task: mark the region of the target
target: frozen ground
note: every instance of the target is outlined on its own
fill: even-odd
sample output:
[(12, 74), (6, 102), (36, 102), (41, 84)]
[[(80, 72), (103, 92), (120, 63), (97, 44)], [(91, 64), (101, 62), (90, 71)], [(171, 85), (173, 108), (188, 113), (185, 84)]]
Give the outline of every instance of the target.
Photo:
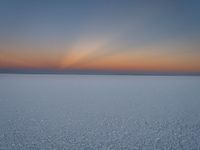
[(161, 149), (195, 150), (200, 149), (200, 77), (154, 76), (115, 76), (57, 75), (12, 75), (0, 74), (0, 150), (8, 150), (67, 149), (84, 149), (88, 150), (93, 149), (109, 149), (152, 150)]

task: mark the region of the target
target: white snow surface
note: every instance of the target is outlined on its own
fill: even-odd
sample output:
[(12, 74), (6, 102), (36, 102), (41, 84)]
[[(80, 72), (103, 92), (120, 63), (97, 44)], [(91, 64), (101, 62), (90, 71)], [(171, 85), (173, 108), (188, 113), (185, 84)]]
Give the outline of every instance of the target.
[(81, 149), (88, 150), (92, 149), (137, 150), (196, 150), (200, 150), (200, 77), (182, 76), (140, 76), (98, 75), (18, 75), (0, 74), (0, 150), (40, 150), (38, 149), (49, 150), (53, 149), (62, 150), (62, 149), (77, 150)]

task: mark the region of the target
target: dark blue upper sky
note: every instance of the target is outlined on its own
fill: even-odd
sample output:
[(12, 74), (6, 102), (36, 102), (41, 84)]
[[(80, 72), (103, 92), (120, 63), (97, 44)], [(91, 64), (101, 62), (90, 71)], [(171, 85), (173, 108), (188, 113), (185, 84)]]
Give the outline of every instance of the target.
[(134, 38), (134, 31), (137, 35), (137, 29), (142, 29), (140, 37), (145, 40), (150, 40), (156, 38), (158, 39), (174, 37), (183, 38), (199, 37), (200, 15), (200, 2), (197, 0), (151, 0), (153, 1), (145, 0), (96, 0), (73, 0), (69, 1), (63, 0), (19, 0), (0, 0), (0, 20), (1, 22), (0, 27), (1, 37), (18, 37), (22, 38), (42, 36), (44, 40), (49, 37), (49, 35), (53, 34), (55, 38), (72, 38), (83, 32), (118, 32), (121, 34), (125, 34), (124, 37), (130, 39)]

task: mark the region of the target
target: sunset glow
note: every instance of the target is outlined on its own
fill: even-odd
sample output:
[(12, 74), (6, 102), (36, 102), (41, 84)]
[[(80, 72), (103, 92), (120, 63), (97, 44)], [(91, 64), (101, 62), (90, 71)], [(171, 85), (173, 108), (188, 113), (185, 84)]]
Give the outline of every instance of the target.
[[(2, 24), (0, 26), (1, 35), (0, 36), (0, 72), (11, 72), (16, 73), (20, 71), (25, 72), (32, 69), (32, 72), (50, 70), (55, 73), (72, 71), (74, 70), (89, 71), (124, 73), (144, 72), (157, 73), (157, 72), (164, 73), (200, 73), (200, 36), (199, 31), (200, 19), (198, 14), (191, 16), (191, 11), (195, 12), (199, 12), (195, 6), (195, 3), (177, 2), (167, 2), (163, 4), (158, 2), (148, 3), (128, 1), (118, 1), (105, 1), (99, 2), (87, 1), (87, 4), (80, 1), (80, 3), (67, 2), (51, 3), (47, 4), (42, 2), (32, 2), (30, 10), (25, 13), (30, 6), (23, 2), (20, 7), (16, 2), (2, 2), (1, 17)], [(17, 13), (13, 11), (20, 9)]]

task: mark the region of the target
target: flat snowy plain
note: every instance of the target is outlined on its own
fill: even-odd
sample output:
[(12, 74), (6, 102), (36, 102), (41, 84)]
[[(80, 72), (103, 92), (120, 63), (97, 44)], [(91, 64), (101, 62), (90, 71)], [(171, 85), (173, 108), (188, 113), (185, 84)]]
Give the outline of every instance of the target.
[(154, 150), (159, 149), (172, 150), (176, 149), (181, 150), (196, 150), (200, 149), (200, 77), (178, 76), (133, 76), (105, 75), (18, 75), (0, 74), (0, 150), (11, 150), (64, 149), (74, 150), (83, 149), (87, 150), (94, 149), (101, 149)]

